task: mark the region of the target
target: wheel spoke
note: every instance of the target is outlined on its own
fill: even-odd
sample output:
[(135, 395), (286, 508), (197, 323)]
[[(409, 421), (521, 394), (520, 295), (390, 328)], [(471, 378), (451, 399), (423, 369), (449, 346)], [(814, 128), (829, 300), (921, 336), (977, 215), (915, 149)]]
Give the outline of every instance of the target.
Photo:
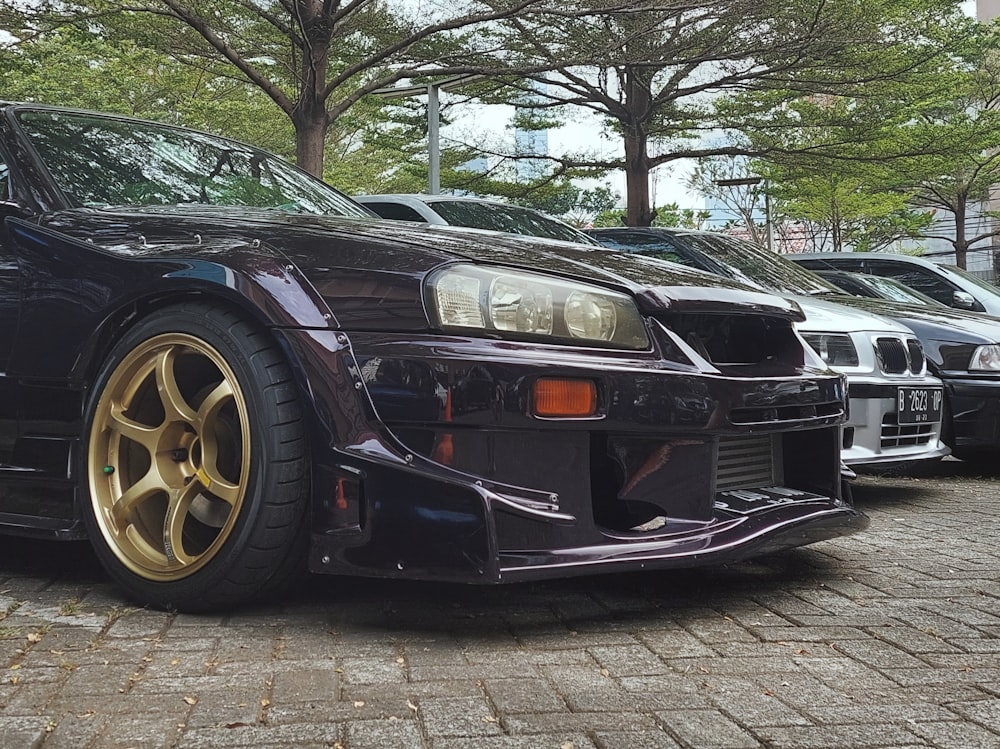
[(154, 465), (140, 480), (125, 490), (110, 509), (111, 518), (120, 532), (133, 523), (132, 517), (139, 504), (153, 496), (164, 491), (164, 486), (161, 478)]
[(159, 396), (163, 406), (165, 415), (165, 422), (181, 420), (193, 423), (198, 419), (195, 410), (189, 405), (181, 392), (175, 376), (174, 366), (177, 358), (178, 347), (173, 346), (160, 353), (157, 357), (156, 370), (156, 379)]
[(225, 477), (219, 467), (219, 437), (234, 425), (218, 423), (221, 410), (224, 406), (232, 402), (234, 397), (232, 385), (229, 381), (224, 380), (207, 395), (198, 412), (198, 428), (201, 435), (202, 464), (199, 477), (208, 492), (232, 505), (239, 501), (241, 489), (239, 482), (241, 477), (234, 483)]
[(199, 431), (204, 435), (206, 432), (210, 434), (214, 432), (215, 421), (219, 415), (221, 408), (232, 401), (234, 396), (231, 383), (227, 380), (223, 380), (212, 390), (208, 394), (198, 409), (195, 421)]
[(108, 428), (131, 441), (143, 446), (151, 455), (155, 454), (159, 437), (162, 430), (162, 425), (150, 426), (140, 423), (128, 417), (123, 413), (123, 408), (118, 404), (114, 404), (111, 409), (108, 422)]
[(199, 483), (193, 481), (186, 486), (180, 489), (170, 491), (168, 507), (164, 518), (163, 535), (163, 544), (168, 563), (172, 566), (177, 565), (184, 566), (189, 565), (197, 559), (189, 555), (184, 551), (183, 538), (184, 529), (192, 503), (201, 488)]
[(240, 499), (241, 493), (241, 486), (228, 481), (220, 475), (214, 462), (209, 462), (209, 454), (203, 451), (204, 462), (197, 475), (199, 481), (209, 494), (235, 506)]

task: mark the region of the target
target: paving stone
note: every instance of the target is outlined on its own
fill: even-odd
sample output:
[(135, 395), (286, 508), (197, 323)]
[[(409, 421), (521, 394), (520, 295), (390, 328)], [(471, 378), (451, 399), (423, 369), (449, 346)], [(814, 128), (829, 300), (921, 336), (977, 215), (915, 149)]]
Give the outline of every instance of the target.
[(566, 709), (566, 704), (543, 678), (521, 678), (509, 679), (487, 678), (482, 682), (487, 695), (497, 710), (503, 714), (530, 712), (553, 712)]
[(680, 749), (681, 745), (663, 731), (627, 732), (618, 732), (596, 731), (593, 736), (598, 749)]
[(1000, 733), (1000, 699), (990, 699), (975, 702), (963, 703), (950, 703), (948, 708), (994, 732)]
[(596, 664), (590, 667), (571, 666), (567, 667), (542, 667), (543, 672), (554, 690), (565, 700), (571, 710), (582, 712), (601, 710), (609, 711), (631, 709), (635, 704), (635, 697), (626, 692), (609, 676), (604, 675)]
[(424, 724), (427, 734), (432, 737), (472, 737), (498, 735), (501, 733), (498, 720), (485, 698), (434, 698), (421, 700), (418, 714)]
[(502, 721), (506, 732), (514, 736), (553, 735), (600, 731), (611, 733), (656, 733), (661, 730), (653, 716), (645, 713), (630, 711), (616, 711), (614, 712), (570, 712), (514, 714), (506, 716)]
[(730, 677), (708, 677), (701, 688), (702, 695), (712, 702), (704, 707), (713, 706), (724, 711), (744, 727), (807, 725), (811, 722), (799, 712), (785, 704), (770, 690), (748, 680)]
[(589, 648), (590, 652), (598, 663), (612, 676), (616, 677), (625, 676), (638, 676), (667, 673), (671, 671), (670, 667), (645, 646), (636, 643), (630, 645), (608, 646), (601, 646)]
[(417, 723), (411, 720), (363, 720), (350, 722), (347, 727), (347, 745), (351, 747), (403, 747), (416, 749), (425, 745)]
[(908, 728), (938, 749), (996, 749), (1000, 744), (1000, 733), (993, 732), (974, 724), (955, 722), (932, 722), (916, 721)]
[(657, 712), (656, 717), (667, 732), (675, 736), (682, 742), (704, 749), (755, 749), (761, 745), (758, 740), (719, 710), (700, 710), (680, 710)]
[(39, 747), (46, 736), (46, 731), (52, 727), (50, 719), (45, 717), (30, 718), (26, 717), (9, 718), (0, 716), (0, 747)]
[(177, 744), (177, 749), (216, 749), (220, 747), (264, 747), (271, 746), (306, 747), (310, 745), (329, 747), (343, 740), (344, 728), (340, 723), (324, 722), (317, 724), (300, 723), (272, 726), (240, 726), (232, 728), (202, 728), (184, 731)]
[(398, 581), (311, 578), (284, 603), (206, 616), (180, 615), (131, 607), (95, 566), (59, 544), (34, 570), (25, 568), (38, 542), (5, 538), (0, 556), (0, 747), (56, 749), (250, 747), (279, 749), (415, 747), (422, 749), (658, 749), (879, 747), (939, 749), (1000, 748), (1000, 563), (993, 540), (1000, 536), (1000, 498), (995, 477), (972, 476), (958, 461), (944, 461), (940, 477), (859, 479), (854, 496), (873, 521), (868, 531), (751, 562), (664, 574), (634, 573), (486, 588)]
[(589, 737), (582, 735), (576, 735), (566, 736), (562, 734), (509, 737), (506, 736), (470, 739), (462, 738), (438, 738), (432, 739), (431, 744), (432, 749), (597, 749)]
[(914, 732), (896, 725), (890, 724), (863, 723), (855, 725), (835, 725), (825, 726), (764, 728), (758, 729), (758, 733), (765, 742), (768, 749), (844, 749), (848, 746), (852, 749), (883, 749), (887, 747), (913, 747), (926, 745)]
[(271, 698), (273, 702), (284, 702), (323, 701), (335, 698), (338, 692), (340, 677), (336, 671), (329, 669), (312, 669), (300, 668), (293, 671), (276, 673), (272, 681)]

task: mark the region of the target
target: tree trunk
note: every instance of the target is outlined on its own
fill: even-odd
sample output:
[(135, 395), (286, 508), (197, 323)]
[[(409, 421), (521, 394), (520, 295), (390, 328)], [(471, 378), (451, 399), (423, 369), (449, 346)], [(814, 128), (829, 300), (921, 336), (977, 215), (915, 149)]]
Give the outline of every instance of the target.
[(841, 218), (838, 207), (835, 200), (831, 207), (831, 232), (832, 250), (835, 252), (841, 252), (843, 249), (843, 244)]
[(296, 164), (303, 170), (319, 178), (323, 176), (325, 148), (325, 139), (327, 131), (327, 113), (320, 102), (317, 110), (314, 106), (312, 111), (305, 113), (301, 104), (291, 116), (295, 128), (296, 150)]
[(316, 177), (323, 178), (325, 138), (329, 124), (324, 94), (332, 33), (332, 24), (329, 11), (324, 11), (324, 3), (317, 0), (297, 0), (298, 13), (305, 43), (300, 69), (300, 86), (298, 102), (291, 117), (296, 131), (296, 156), (298, 166)]
[(639, 68), (628, 66), (624, 72), (624, 107), (627, 119), (621, 119), (624, 137), (626, 188), (626, 222), (627, 226), (648, 227), (656, 217), (655, 209), (650, 204), (650, 164), (648, 152), (648, 135), (645, 123), (652, 103), (652, 96), (648, 74)]
[(625, 152), (626, 202), (626, 225), (634, 227), (649, 227), (657, 215), (650, 204), (650, 171), (647, 153), (647, 140), (644, 134), (636, 133), (627, 133), (624, 140)]
[(960, 197), (956, 202), (954, 214), (956, 229), (955, 239), (953, 243), (955, 254), (955, 260), (956, 264), (959, 268), (966, 269), (967, 265), (967, 260), (968, 242), (966, 236), (966, 201)]

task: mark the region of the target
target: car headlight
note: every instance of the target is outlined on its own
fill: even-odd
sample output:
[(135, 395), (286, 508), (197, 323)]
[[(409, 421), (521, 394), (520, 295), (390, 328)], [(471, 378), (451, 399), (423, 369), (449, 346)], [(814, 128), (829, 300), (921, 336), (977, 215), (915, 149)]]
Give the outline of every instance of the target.
[(633, 300), (627, 295), (589, 285), (534, 273), (467, 265), (454, 265), (435, 273), (428, 279), (429, 306), (437, 324), (444, 329), (474, 329), (518, 337), (542, 336), (570, 341), (593, 343), (632, 349), (646, 349), (649, 343), (642, 319)]
[(843, 334), (815, 333), (803, 333), (802, 337), (808, 343), (828, 366), (859, 366), (858, 354), (853, 342), (849, 335)]
[(996, 372), (1000, 371), (1000, 344), (990, 344), (977, 347), (971, 358), (969, 366), (970, 371), (985, 371)]

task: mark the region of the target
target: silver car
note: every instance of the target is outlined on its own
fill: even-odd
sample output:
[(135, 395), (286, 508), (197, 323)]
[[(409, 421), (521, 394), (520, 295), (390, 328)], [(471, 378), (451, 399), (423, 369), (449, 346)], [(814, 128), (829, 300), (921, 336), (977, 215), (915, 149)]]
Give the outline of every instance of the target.
[[(808, 319), (796, 326), (800, 334), (831, 368), (847, 376), (850, 414), (843, 432), (843, 461), (851, 467), (887, 467), (920, 460), (941, 458), (951, 451), (942, 440), (943, 382), (928, 372), (921, 344), (911, 330), (899, 322), (823, 299), (791, 281), (798, 268), (781, 257), (749, 243), (718, 233), (653, 228), (589, 229), (590, 234), (611, 249), (639, 253), (738, 279), (764, 290), (796, 300)], [(822, 292), (828, 287), (818, 278), (813, 291)]]
[(938, 263), (920, 257), (888, 253), (841, 252), (837, 253), (803, 253), (786, 255), (790, 259), (810, 270), (839, 270), (892, 278), (950, 307), (1000, 316), (1000, 289), (957, 266)]
[(589, 244), (598, 244), (580, 230), (535, 209), (467, 196), (416, 194), (384, 194), (380, 195), (357, 195), (354, 199), (383, 218), (426, 223), (436, 225), (447, 225), (512, 233)]

